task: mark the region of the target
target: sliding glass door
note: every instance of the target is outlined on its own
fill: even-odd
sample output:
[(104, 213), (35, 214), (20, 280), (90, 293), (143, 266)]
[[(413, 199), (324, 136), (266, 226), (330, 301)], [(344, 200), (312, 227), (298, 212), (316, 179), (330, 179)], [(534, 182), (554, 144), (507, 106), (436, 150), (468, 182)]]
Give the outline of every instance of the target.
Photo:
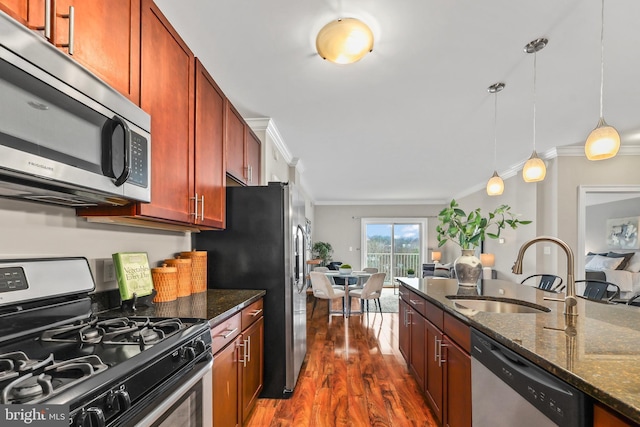
[(363, 218), (362, 223), (362, 267), (371, 267), (378, 268), (378, 272), (386, 272), (385, 284), (393, 284), (396, 277), (407, 276), (408, 270), (412, 269), (418, 277), (426, 254), (426, 219), (422, 218), (386, 218), (382, 219), (370, 218)]

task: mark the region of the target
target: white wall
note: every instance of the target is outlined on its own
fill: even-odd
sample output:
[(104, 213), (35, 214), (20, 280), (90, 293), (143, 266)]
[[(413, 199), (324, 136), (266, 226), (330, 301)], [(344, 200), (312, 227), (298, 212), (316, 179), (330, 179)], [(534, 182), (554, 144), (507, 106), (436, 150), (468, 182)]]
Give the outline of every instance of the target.
[(110, 259), (113, 252), (147, 252), (152, 268), (162, 260), (174, 257), (176, 253), (191, 250), (191, 233), (168, 232), (106, 224), (89, 223), (84, 219), (76, 217), (74, 209), (20, 201), (0, 199), (0, 258), (7, 259), (45, 257), (83, 256), (89, 260), (96, 283), (96, 290), (118, 289), (116, 281), (102, 282), (103, 274), (102, 263), (104, 259)]
[(361, 219), (366, 217), (385, 218), (419, 217), (426, 218), (428, 223), (427, 238), (427, 244), (429, 251), (437, 246), (435, 228), (437, 224), (435, 217), (445, 205), (315, 205), (315, 220), (312, 226), (312, 242), (322, 241), (330, 243), (334, 250), (332, 258), (336, 261), (351, 264), (356, 270), (365, 267), (361, 265)]

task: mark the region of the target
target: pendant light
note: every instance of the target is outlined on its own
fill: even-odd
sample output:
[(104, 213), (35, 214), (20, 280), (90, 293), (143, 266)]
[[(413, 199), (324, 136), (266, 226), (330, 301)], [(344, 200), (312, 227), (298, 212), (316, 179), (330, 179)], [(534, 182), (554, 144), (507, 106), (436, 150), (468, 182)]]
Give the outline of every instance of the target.
[(604, 27), (604, 0), (602, 0), (601, 19), (601, 74), (600, 97), (600, 117), (596, 127), (589, 135), (585, 144), (585, 151), (586, 157), (590, 160), (601, 160), (611, 158), (615, 156), (619, 150), (620, 144), (620, 136), (616, 129), (605, 122), (603, 114), (603, 97), (604, 75), (604, 45), (603, 41)]
[(497, 172), (497, 132), (496, 128), (497, 122), (497, 93), (504, 89), (505, 84), (500, 82), (489, 86), (488, 92), (495, 94), (494, 101), (494, 173), (487, 183), (486, 187), (487, 195), (492, 196), (501, 195), (504, 190), (504, 182)]
[(319, 32), (316, 39), (316, 48), (320, 56), (324, 59), (339, 64), (350, 64), (358, 61), (373, 50), (373, 34), (370, 28), (366, 24), (359, 20), (354, 18), (345, 18), (329, 22)]
[(525, 182), (536, 182), (541, 181), (545, 178), (546, 172), (546, 167), (543, 161), (538, 156), (536, 149), (536, 86), (537, 52), (543, 49), (547, 45), (548, 40), (544, 38), (540, 38), (527, 44), (524, 49), (525, 53), (534, 53), (533, 70), (533, 150), (532, 154), (525, 164), (523, 170), (523, 178)]

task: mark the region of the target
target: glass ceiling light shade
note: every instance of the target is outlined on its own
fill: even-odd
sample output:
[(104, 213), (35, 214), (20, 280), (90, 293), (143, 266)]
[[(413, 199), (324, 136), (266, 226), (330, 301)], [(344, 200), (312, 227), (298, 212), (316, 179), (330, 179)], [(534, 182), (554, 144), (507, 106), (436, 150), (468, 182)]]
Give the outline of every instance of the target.
[(531, 156), (527, 161), (523, 169), (523, 178), (525, 182), (534, 182), (541, 181), (545, 178), (546, 174), (546, 167), (543, 160), (539, 158), (537, 152), (534, 150)]
[(504, 89), (505, 85), (504, 83), (495, 83), (488, 88), (489, 93), (495, 94), (494, 103), (494, 173), (487, 183), (486, 187), (487, 195), (492, 196), (501, 195), (504, 190), (504, 183), (502, 179), (498, 174), (496, 165), (497, 161), (497, 134), (496, 130), (497, 118), (497, 93)]
[(536, 86), (537, 52), (543, 49), (547, 45), (548, 40), (544, 38), (539, 38), (527, 44), (524, 49), (525, 53), (534, 53), (533, 69), (534, 67), (533, 78), (533, 151), (531, 156), (524, 165), (523, 172), (523, 178), (525, 182), (535, 182), (542, 181), (546, 175), (546, 167), (542, 159), (540, 159), (536, 151)]
[(344, 18), (329, 23), (322, 28), (318, 34), (316, 40), (316, 47), (319, 54), (322, 58), (338, 64), (348, 64), (356, 62), (373, 50), (373, 34), (370, 28), (360, 20), (353, 18)]
[(615, 128), (610, 126), (605, 122), (603, 114), (603, 97), (604, 75), (604, 45), (603, 41), (604, 27), (604, 0), (602, 0), (601, 19), (601, 74), (600, 97), (600, 118), (596, 127), (590, 134), (587, 139), (585, 145), (585, 155), (590, 160), (602, 160), (614, 157), (618, 153), (620, 146), (620, 138), (619, 134)]

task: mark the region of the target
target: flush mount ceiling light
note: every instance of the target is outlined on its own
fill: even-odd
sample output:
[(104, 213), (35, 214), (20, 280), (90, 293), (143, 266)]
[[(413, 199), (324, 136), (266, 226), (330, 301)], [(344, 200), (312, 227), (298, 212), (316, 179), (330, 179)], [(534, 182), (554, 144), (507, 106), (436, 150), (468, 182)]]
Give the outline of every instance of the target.
[(546, 167), (543, 161), (538, 156), (536, 149), (536, 84), (537, 52), (543, 49), (548, 44), (548, 39), (540, 38), (530, 42), (524, 48), (525, 53), (534, 53), (533, 70), (533, 151), (531, 156), (524, 165), (523, 172), (523, 178), (525, 182), (536, 182), (541, 181), (545, 178), (546, 172)]
[(370, 28), (360, 20), (353, 18), (346, 18), (333, 21), (324, 26), (317, 35), (316, 42), (316, 47), (319, 54), (322, 58), (338, 64), (348, 64), (356, 62), (362, 58), (373, 49), (373, 34)]
[(600, 97), (600, 118), (596, 127), (590, 134), (587, 139), (585, 145), (585, 155), (590, 160), (601, 160), (611, 158), (615, 156), (619, 150), (620, 144), (620, 136), (616, 129), (605, 122), (603, 114), (603, 97), (604, 75), (604, 45), (603, 41), (604, 27), (604, 0), (602, 0), (601, 19), (601, 74)]
[(497, 119), (497, 93), (504, 89), (505, 85), (504, 83), (495, 83), (488, 88), (488, 92), (495, 94), (494, 103), (494, 173), (487, 183), (486, 188), (487, 194), (490, 196), (501, 195), (504, 190), (504, 182), (497, 172), (497, 133), (496, 129)]

